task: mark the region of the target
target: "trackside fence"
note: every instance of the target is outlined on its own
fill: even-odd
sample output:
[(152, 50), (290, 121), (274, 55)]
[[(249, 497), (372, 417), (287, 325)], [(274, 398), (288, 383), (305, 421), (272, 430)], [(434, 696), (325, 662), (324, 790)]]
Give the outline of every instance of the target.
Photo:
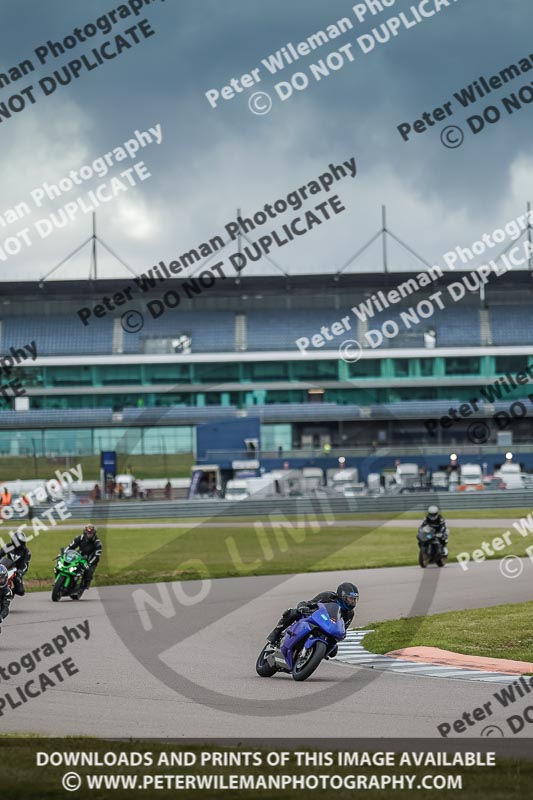
[[(184, 501), (132, 502), (128, 501), (108, 503), (76, 504), (70, 507), (73, 519), (158, 519), (248, 517), (276, 515), (292, 516), (383, 512), (398, 513), (406, 511), (422, 512), (432, 503), (438, 504), (444, 512), (452, 510), (469, 510), (501, 508), (533, 509), (533, 490), (503, 491), (495, 492), (412, 493), (393, 496), (350, 498), (335, 497), (319, 498), (270, 498), (233, 502), (217, 499)], [(36, 517), (46, 508), (35, 508)]]

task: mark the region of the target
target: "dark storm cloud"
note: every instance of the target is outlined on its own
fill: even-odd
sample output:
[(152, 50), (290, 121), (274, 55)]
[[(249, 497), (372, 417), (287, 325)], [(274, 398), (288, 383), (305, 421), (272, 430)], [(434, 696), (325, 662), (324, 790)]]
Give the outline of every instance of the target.
[[(269, 200), (273, 187), (264, 188), (265, 174), (277, 176), (281, 192), (308, 175), (310, 164), (321, 168), (326, 160), (357, 155), (362, 177), (392, 173), (421, 206), (434, 204), (444, 216), (463, 210), (456, 236), (476, 238), (480, 228), (489, 230), (509, 187), (509, 170), (520, 154), (531, 155), (529, 109), (470, 139), (460, 151), (445, 150), (434, 130), (402, 142), (395, 127), (401, 122), (410, 122), (443, 103), (479, 75), (490, 76), (533, 50), (530, 35), (533, 7), (528, 0), (463, 0), (363, 57), (356, 46), (357, 62), (285, 102), (277, 102), (268, 118), (255, 118), (246, 107), (249, 91), (213, 111), (203, 95), (210, 88), (219, 88), (261, 64), (260, 60), (289, 42), (298, 42), (345, 15), (354, 20), (351, 0), (325, 4), (320, 0), (272, 0), (267, 6), (258, 0), (168, 0), (148, 8), (144, 14), (158, 33), (140, 46), (67, 86), (46, 100), (50, 114), (67, 97), (85, 115), (86, 143), (95, 154), (120, 141), (128, 130), (161, 122), (165, 136), (164, 145), (149, 157), (155, 178), (142, 189), (155, 210), (164, 208), (175, 220), (185, 219), (178, 239), (188, 246), (214, 229), (212, 194), (236, 201), (240, 193), (251, 206)], [(107, 0), (87, 3), (62, 0), (3, 0), (0, 17), (3, 32), (2, 69), (19, 62), (47, 39), (62, 39), (72, 30), (121, 4)], [(391, 206), (398, 227), (416, 237), (417, 232), (407, 211), (404, 218), (399, 192), (384, 180), (381, 201)], [(343, 36), (339, 46), (403, 10), (407, 13), (414, 0), (399, 0), (395, 6)], [(354, 217), (362, 218), (362, 228), (353, 239), (353, 249), (369, 236), (367, 198), (354, 191), (350, 198)], [(420, 231), (422, 250), (436, 240), (434, 258), (445, 248), (435, 219), (435, 236)], [(315, 55), (282, 72), (281, 80), (338, 47), (332, 42)], [(204, 192), (207, 221), (187, 217), (191, 205), (200, 209)], [(0, 126), (0, 137), (16, 136), (18, 119)], [(262, 71), (263, 80), (259, 87), (273, 94), (275, 78)], [(36, 79), (67, 60), (62, 59), (40, 68)], [(117, 31), (135, 22), (138, 18), (117, 25)], [(39, 106), (24, 113), (40, 115)], [(287, 175), (287, 160), (295, 177)], [(146, 242), (146, 254), (155, 247)], [(170, 235), (162, 248), (172, 245)]]

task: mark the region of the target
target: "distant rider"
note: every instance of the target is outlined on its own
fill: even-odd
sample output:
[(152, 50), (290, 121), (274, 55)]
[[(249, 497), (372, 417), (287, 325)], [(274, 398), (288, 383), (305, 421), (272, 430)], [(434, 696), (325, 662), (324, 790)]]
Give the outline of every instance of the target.
[[(355, 614), (355, 608), (359, 599), (359, 591), (353, 583), (343, 582), (337, 588), (336, 592), (326, 591), (318, 594), (312, 600), (299, 603), (296, 609), (290, 608), (283, 613), (277, 625), (267, 637), (267, 641), (277, 647), (280, 643), (284, 632), (289, 626), (306, 614), (311, 612), (317, 608), (319, 603), (337, 603), (341, 610), (341, 616), (345, 624), (346, 631), (352, 622)], [(337, 653), (337, 648), (331, 652), (330, 657), (334, 657)]]
[(94, 525), (88, 524), (84, 529), (82, 534), (75, 538), (68, 547), (68, 549), (75, 549), (79, 550), (80, 554), (86, 558), (88, 562), (88, 566), (84, 574), (82, 588), (86, 591), (89, 587), (100, 559), (102, 550), (102, 545), (97, 535), (97, 531)]
[(440, 542), (443, 549), (443, 555), (447, 557), (448, 553), (447, 543), (448, 541), (448, 531), (445, 520), (440, 513), (439, 507), (435, 505), (431, 505), (427, 510), (427, 514), (422, 523), (422, 526), (428, 526), (432, 528), (435, 536)]
[(8, 570), (4, 565), (0, 565), (0, 623), (9, 615), (10, 606), (13, 596), (8, 584)]
[(0, 549), (0, 559), (5, 558), (9, 558), (13, 563), (17, 571), (14, 577), (14, 583), (13, 590), (15, 595), (20, 596), (24, 596), (25, 592), (23, 577), (28, 569), (31, 557), (31, 553), (27, 546), (27, 540), (25, 535), (22, 531), (18, 531), (12, 534), (12, 544), (6, 546)]

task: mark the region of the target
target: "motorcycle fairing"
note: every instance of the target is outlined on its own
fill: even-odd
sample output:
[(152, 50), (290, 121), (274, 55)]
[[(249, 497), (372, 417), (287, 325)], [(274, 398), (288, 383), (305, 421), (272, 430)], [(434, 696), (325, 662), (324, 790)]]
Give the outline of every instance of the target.
[(320, 603), (317, 609), (308, 617), (299, 620), (288, 627), (280, 647), (281, 652), (288, 666), (292, 670), (296, 656), (303, 650), (311, 648), (317, 641), (321, 641), (328, 645), (327, 656), (336, 646), (335, 642), (344, 639), (345, 633), (345, 625), (340, 613), (340, 609), (336, 603), (330, 603), (324, 604)]

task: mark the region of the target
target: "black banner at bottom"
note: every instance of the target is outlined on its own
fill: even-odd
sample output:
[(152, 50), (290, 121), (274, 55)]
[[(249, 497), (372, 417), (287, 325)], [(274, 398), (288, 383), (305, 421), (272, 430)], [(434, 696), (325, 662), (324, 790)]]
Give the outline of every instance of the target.
[(24, 738), (1, 738), (0, 757), (3, 767), (3, 794), (11, 800), (53, 800), (67, 797), (102, 800), (177, 797), (193, 800), (276, 798), (299, 799), (304, 796), (345, 798), (366, 797), (376, 800), (407, 797), (453, 799), (489, 798), (495, 800), (533, 796), (533, 749), (531, 740), (472, 739), (459, 741), (423, 740), (306, 739), (186, 741), (180, 740), (127, 740)]

